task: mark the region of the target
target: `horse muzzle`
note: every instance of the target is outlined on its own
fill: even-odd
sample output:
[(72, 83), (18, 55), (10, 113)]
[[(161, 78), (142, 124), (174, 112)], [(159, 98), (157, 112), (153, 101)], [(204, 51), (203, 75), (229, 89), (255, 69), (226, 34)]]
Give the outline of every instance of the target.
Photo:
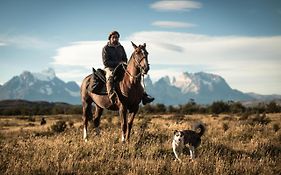
[(143, 70), (143, 74), (147, 74), (150, 69), (150, 67), (149, 66), (145, 66), (142, 70)]

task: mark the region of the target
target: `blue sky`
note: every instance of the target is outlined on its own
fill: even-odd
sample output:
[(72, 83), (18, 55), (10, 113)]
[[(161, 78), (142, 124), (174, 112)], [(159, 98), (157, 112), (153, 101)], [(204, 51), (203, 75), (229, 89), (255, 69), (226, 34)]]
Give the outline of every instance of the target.
[(113, 30), (118, 30), (121, 35), (120, 41), (124, 46), (129, 57), (132, 51), (131, 40), (138, 44), (147, 43), (151, 68), (149, 74), (153, 81), (167, 74), (171, 76), (177, 76), (184, 72), (192, 73), (202, 71), (221, 75), (229, 83), (231, 87), (246, 92), (254, 92), (262, 94), (281, 94), (281, 0), (215, 0), (209, 1), (205, 0), (187, 1), (128, 0), (110, 1), (86, 0), (82, 1), (72, 0), (26, 0), (22, 1), (16, 0), (0, 0), (0, 68), (1, 72), (0, 84), (3, 84), (15, 75), (19, 75), (23, 71), (39, 72), (50, 67), (54, 68), (58, 77), (66, 81), (73, 80), (79, 83), (91, 71), (91, 67), (102, 67), (101, 56), (101, 49), (106, 44), (108, 33)]

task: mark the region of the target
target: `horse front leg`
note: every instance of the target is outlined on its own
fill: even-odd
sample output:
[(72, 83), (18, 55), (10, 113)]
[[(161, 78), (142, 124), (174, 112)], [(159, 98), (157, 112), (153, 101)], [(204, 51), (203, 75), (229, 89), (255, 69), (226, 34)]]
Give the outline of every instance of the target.
[(102, 108), (97, 105), (95, 107), (95, 116), (93, 120), (93, 123), (96, 131), (96, 135), (99, 135), (100, 133), (99, 125), (100, 125), (101, 116), (103, 112), (103, 108)]
[(138, 113), (136, 112), (131, 112), (133, 113), (129, 113), (129, 120), (127, 128), (126, 140), (129, 141), (132, 127), (133, 126), (133, 122), (136, 114)]
[(125, 108), (120, 108), (119, 112), (120, 114), (121, 123), (122, 137), (122, 142), (125, 143), (126, 134), (127, 130), (127, 121), (128, 123), (127, 118), (127, 109)]

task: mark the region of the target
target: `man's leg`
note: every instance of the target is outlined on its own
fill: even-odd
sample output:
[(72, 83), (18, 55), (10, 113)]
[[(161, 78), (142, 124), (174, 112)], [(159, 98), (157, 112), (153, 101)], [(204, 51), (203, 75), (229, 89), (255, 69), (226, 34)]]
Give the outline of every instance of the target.
[(112, 71), (110, 68), (105, 68), (106, 74), (106, 89), (107, 87), (108, 96), (112, 103), (116, 103), (115, 102), (116, 95), (113, 88), (113, 82), (114, 84), (113, 80)]

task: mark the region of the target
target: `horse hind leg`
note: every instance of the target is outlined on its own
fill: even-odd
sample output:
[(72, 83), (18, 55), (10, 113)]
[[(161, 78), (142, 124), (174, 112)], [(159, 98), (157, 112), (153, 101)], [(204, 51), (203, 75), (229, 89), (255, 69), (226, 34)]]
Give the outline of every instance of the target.
[(87, 127), (88, 129), (88, 122), (92, 117), (92, 108), (91, 103), (87, 102), (82, 102), (83, 108), (83, 117), (82, 115), (83, 123), (83, 141), (84, 139), (86, 143), (88, 140)]
[(100, 131), (99, 127), (102, 113), (103, 113), (103, 108), (100, 107), (96, 105), (95, 110), (95, 116), (93, 120), (93, 126), (94, 126), (96, 131), (96, 135), (100, 135)]

